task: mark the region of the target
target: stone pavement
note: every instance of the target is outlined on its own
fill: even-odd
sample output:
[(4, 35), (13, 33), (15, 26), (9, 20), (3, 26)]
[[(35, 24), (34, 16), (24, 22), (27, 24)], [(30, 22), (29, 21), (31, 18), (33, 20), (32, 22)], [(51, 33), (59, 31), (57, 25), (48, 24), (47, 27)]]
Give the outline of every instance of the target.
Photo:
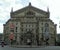
[(10, 45), (10, 47), (22, 48), (43, 48), (47, 46), (36, 46), (32, 45), (34, 46), (30, 45)]
[(0, 50), (60, 50), (60, 46), (51, 46), (39, 47), (41, 48), (37, 47), (37, 48), (34, 47), (30, 48), (32, 47), (28, 47), (22, 48), (24, 47), (21, 48), (13, 47), (6, 45), (8, 46), (1, 47), (0, 45)]

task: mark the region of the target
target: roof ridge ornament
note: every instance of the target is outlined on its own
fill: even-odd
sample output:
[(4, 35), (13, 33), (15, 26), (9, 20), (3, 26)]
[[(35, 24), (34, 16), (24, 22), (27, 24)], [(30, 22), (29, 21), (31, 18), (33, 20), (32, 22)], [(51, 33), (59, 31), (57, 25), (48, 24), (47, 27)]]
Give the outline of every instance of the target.
[(47, 7), (47, 12), (49, 12), (49, 7)]
[(29, 2), (29, 6), (31, 6), (31, 2)]
[(13, 6), (11, 9), (11, 12), (13, 12)]

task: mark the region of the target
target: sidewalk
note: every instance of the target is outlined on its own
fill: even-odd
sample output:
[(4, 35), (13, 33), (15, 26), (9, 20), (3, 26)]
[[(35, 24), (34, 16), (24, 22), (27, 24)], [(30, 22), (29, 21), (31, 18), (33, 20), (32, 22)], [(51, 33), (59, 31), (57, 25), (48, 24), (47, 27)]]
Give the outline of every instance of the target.
[(31, 46), (27, 45), (10, 45), (10, 47), (22, 48), (43, 48), (47, 46), (35, 46), (33, 45), (34, 46), (29, 45)]

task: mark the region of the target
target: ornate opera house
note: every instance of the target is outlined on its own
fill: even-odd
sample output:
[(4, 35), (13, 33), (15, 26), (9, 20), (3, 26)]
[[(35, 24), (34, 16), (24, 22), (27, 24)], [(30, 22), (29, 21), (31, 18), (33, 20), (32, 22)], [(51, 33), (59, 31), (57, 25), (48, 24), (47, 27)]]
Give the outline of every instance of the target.
[(10, 44), (11, 41), (13, 41), (13, 44), (18, 45), (33, 45), (31, 46), (35, 45), (37, 46), (40, 45), (38, 46), (45, 45), (55, 45), (56, 39), (56, 32), (57, 34), (56, 29), (56, 24), (54, 24), (54, 22), (50, 19), (50, 15), (49, 8), (47, 8), (47, 11), (42, 10), (35, 7), (30, 4), (32, 3), (29, 3), (29, 5), (23, 8), (16, 11), (13, 11), (13, 8), (10, 13), (10, 19), (3, 25), (4, 27), (4, 31), (3, 29), (4, 33), (4, 41)]

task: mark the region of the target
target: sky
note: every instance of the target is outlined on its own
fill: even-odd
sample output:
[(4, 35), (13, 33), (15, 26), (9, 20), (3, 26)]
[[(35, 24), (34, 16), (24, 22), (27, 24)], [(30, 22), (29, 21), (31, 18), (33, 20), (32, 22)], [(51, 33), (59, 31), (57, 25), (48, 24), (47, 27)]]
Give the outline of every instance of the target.
[(50, 14), (50, 18), (56, 25), (57, 23), (57, 33), (60, 33), (60, 28), (59, 27), (60, 23), (59, 25), (60, 21), (60, 0), (0, 0), (0, 33), (3, 33), (3, 24), (7, 23), (6, 22), (10, 17), (11, 8), (13, 7), (13, 11), (15, 11), (22, 8), (26, 6), (28, 6), (29, 2), (31, 2), (32, 6), (36, 7), (45, 11), (47, 11), (47, 8), (49, 8)]

